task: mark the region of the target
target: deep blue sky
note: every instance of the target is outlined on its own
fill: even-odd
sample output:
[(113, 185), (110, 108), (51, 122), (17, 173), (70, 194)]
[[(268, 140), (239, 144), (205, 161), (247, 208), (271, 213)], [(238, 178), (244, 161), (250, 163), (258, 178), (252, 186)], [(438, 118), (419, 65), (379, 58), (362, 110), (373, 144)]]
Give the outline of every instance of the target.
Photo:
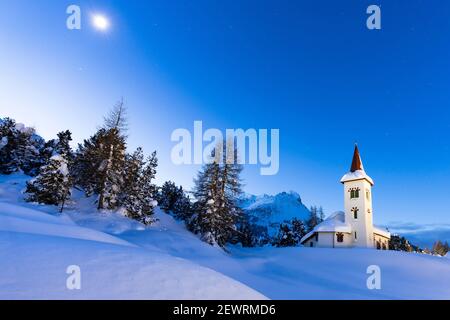
[[(129, 143), (130, 149), (142, 145), (147, 152), (158, 149), (160, 160), (159, 182), (170, 179), (189, 187), (198, 167), (176, 167), (170, 163), (171, 133), (176, 128), (192, 128), (193, 120), (202, 120), (207, 128), (279, 128), (281, 137), (280, 172), (274, 177), (261, 177), (256, 166), (245, 169), (246, 192), (259, 194), (293, 190), (299, 192), (307, 205), (323, 205), (327, 214), (343, 208), (343, 194), (339, 179), (349, 169), (354, 142), (358, 141), (366, 171), (375, 180), (374, 213), (376, 222), (385, 224), (395, 221), (421, 223), (450, 223), (450, 108), (450, 3), (446, 1), (211, 1), (48, 1), (0, 0), (0, 116), (9, 116), (36, 128), (46, 138), (52, 138), (60, 130), (70, 128), (78, 142), (92, 134), (109, 108), (123, 96), (128, 107), (130, 120)], [(66, 7), (73, 3), (80, 5), (83, 15), (82, 31), (70, 31), (65, 28)], [(382, 9), (382, 31), (369, 31), (366, 27), (366, 7), (371, 4), (380, 4)], [(92, 12), (104, 13), (110, 20), (112, 28), (104, 34), (94, 30), (88, 20)]]

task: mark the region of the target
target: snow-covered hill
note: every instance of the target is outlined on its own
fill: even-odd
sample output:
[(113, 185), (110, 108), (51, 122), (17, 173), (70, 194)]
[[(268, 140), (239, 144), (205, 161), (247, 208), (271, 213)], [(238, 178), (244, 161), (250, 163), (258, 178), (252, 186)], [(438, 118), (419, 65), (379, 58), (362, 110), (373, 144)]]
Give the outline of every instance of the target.
[[(24, 185), (25, 176), (19, 175), (8, 176), (0, 176), (0, 299), (168, 299), (265, 299), (263, 295), (220, 273), (191, 261), (179, 258), (152, 246), (152, 232), (149, 232), (145, 248), (111, 234), (105, 233), (101, 229), (116, 233), (126, 230), (144, 230), (143, 226), (118, 215), (92, 212), (87, 216), (84, 211), (69, 210), (66, 214), (58, 215), (56, 208), (23, 203), (19, 191)], [(68, 290), (66, 286), (68, 275), (65, 270), (72, 265), (80, 266), (81, 270), (81, 290)], [(158, 234), (164, 227), (160, 225), (148, 229)], [(197, 240), (199, 246), (204, 245)]]
[(247, 195), (241, 198), (239, 204), (244, 210), (252, 224), (262, 227), (267, 227), (267, 229), (269, 236), (273, 236), (278, 232), (280, 223), (295, 218), (302, 220), (306, 220), (309, 215), (309, 211), (303, 203), (299, 194), (295, 192), (292, 191), (288, 192), (283, 192), (276, 195), (265, 195), (259, 196), (251, 195)]
[[(184, 225), (158, 210), (156, 216), (159, 220), (155, 225), (147, 227), (114, 213), (98, 213), (93, 209), (92, 200), (75, 193), (76, 204), (70, 205), (64, 214), (58, 215), (56, 208), (24, 203), (20, 191), (24, 188), (25, 176), (18, 174), (0, 177), (0, 298), (25, 299), (59, 298), (68, 299), (136, 298), (141, 299), (262, 299), (266, 297), (276, 299), (450, 299), (450, 259), (417, 254), (363, 249), (274, 248), (270, 247), (252, 248), (230, 247), (230, 254), (204, 243), (185, 229)], [(79, 265), (82, 273), (81, 290), (66, 290), (66, 268), (70, 265)], [(369, 265), (378, 265), (381, 270), (381, 290), (369, 290), (365, 284), (369, 276), (366, 272)]]

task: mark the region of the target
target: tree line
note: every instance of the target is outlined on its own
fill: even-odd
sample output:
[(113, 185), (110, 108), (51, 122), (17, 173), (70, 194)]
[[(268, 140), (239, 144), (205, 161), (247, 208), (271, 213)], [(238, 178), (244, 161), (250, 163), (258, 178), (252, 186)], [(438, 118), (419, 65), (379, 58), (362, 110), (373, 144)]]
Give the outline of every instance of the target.
[[(227, 243), (238, 243), (248, 247), (270, 245), (279, 247), (298, 246), (302, 237), (325, 219), (322, 207), (312, 206), (309, 211), (309, 217), (303, 221), (296, 218), (280, 223), (276, 234), (271, 237), (258, 231), (260, 227), (251, 223), (238, 201), (242, 193), (242, 184), (241, 175), (243, 168), (237, 161), (238, 153), (236, 149), (230, 155), (235, 158), (230, 159), (227, 150), (232, 150), (235, 145), (229, 145), (224, 141), (219, 141), (217, 147), (210, 153), (211, 161), (203, 166), (195, 178), (193, 191), (188, 192), (173, 182), (167, 181), (159, 188), (154, 182), (157, 173), (158, 161), (156, 150), (146, 157), (141, 147), (131, 152), (127, 152), (127, 116), (123, 101), (119, 101), (104, 119), (103, 123), (93, 135), (79, 144), (75, 151), (71, 148), (72, 135), (69, 130), (58, 133), (56, 139), (46, 141), (35, 133), (35, 130), (16, 123), (13, 119), (7, 118), (0, 120), (0, 174), (9, 174), (20, 171), (32, 177), (27, 183), (25, 194), (25, 201), (58, 206), (60, 213), (70, 203), (73, 187), (82, 190), (87, 197), (94, 196), (97, 209), (106, 213), (110, 211), (119, 211), (128, 217), (148, 225), (154, 222), (154, 210), (158, 205), (164, 211), (185, 222), (187, 228), (209, 244), (225, 247)], [(390, 250), (417, 251), (416, 247), (412, 245), (404, 238), (393, 236), (390, 246)], [(448, 251), (448, 244), (436, 243), (432, 251), (442, 255)]]

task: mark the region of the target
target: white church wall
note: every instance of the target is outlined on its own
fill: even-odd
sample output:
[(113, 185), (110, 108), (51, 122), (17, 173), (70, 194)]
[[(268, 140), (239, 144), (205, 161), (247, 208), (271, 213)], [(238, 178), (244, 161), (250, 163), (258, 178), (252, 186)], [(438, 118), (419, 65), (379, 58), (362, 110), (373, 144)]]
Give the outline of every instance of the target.
[[(357, 180), (355, 181), (349, 181), (344, 183), (344, 194), (345, 216), (346, 222), (352, 225), (353, 234), (352, 232), (353, 246), (362, 247), (373, 247), (373, 221), (371, 185), (365, 180)], [(359, 188), (359, 197), (351, 199), (349, 190), (353, 188)], [(354, 218), (353, 208), (358, 208), (357, 219)], [(369, 197), (366, 196), (367, 192), (369, 192)]]
[(307, 240), (303, 245), (306, 247), (311, 247), (312, 242), (312, 247), (325, 248), (332, 248), (349, 247), (353, 246), (353, 240), (351, 234), (345, 233), (343, 235), (343, 242), (337, 242), (336, 233), (332, 232), (319, 232), (316, 242), (316, 235)]
[(333, 243), (334, 233), (329, 232), (331, 233), (319, 233), (317, 247), (332, 247), (333, 245)]
[(378, 242), (380, 245), (380, 249), (385, 249), (386, 247), (386, 251), (389, 247), (389, 239), (380, 235), (376, 234), (374, 234), (374, 247), (377, 248), (378, 248), (377, 245)]

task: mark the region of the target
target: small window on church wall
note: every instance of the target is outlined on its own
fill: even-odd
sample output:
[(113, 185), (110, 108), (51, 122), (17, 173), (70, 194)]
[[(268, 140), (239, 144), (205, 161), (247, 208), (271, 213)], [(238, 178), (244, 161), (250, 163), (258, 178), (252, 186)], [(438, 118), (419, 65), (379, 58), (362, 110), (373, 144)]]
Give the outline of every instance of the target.
[(355, 230), (354, 235), (356, 241), (357, 239), (357, 232)]
[(370, 200), (370, 191), (368, 190), (366, 190), (366, 199), (369, 200)]
[(344, 235), (342, 233), (338, 233), (336, 234), (337, 240), (338, 243), (342, 243), (343, 241)]
[(354, 207), (350, 210), (354, 213), (353, 214), (354, 219), (358, 219), (358, 212), (360, 210), (356, 207)]

